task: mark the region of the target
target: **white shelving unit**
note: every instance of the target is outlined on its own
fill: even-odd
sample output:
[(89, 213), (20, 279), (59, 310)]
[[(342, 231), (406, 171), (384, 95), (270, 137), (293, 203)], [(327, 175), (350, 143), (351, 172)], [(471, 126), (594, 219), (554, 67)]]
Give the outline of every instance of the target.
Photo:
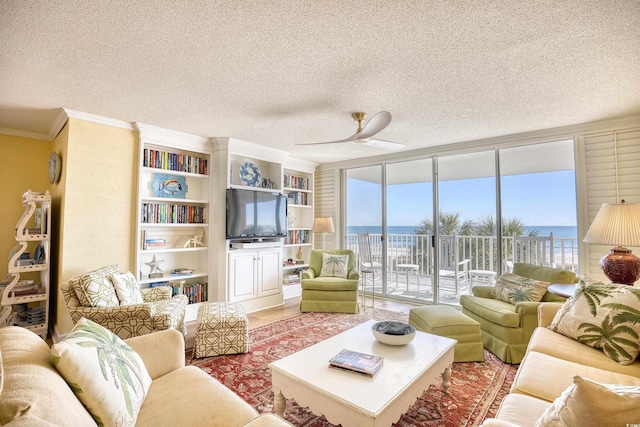
[(10, 255), (7, 275), (0, 286), (0, 326), (15, 325), (26, 328), (46, 339), (48, 332), (50, 286), (49, 281), (50, 259), (51, 199), (49, 192), (41, 193), (28, 190), (22, 197), (22, 204), (26, 208), (14, 230), (14, 236), (17, 242)]
[[(138, 200), (136, 254), (137, 275), (141, 288), (162, 285), (174, 286), (174, 292), (185, 293), (190, 299), (185, 318), (188, 322), (196, 319), (198, 303), (215, 300), (209, 281), (211, 266), (210, 240), (212, 235), (212, 205), (215, 201), (212, 195), (211, 160), (213, 150), (210, 139), (139, 124), (140, 133), (140, 163), (138, 185)], [(157, 277), (152, 275), (150, 263), (154, 262), (163, 271)], [(189, 269), (189, 274), (175, 275), (171, 272), (177, 269)]]
[(283, 172), (283, 192), (288, 196), (288, 230), (283, 249), (283, 290), (286, 298), (301, 295), (300, 283), (295, 281), (295, 276), (300, 276), (301, 272), (309, 266), (308, 262), (313, 245), (313, 236), (312, 229), (314, 217), (313, 202), (313, 196), (314, 176), (313, 169), (305, 170), (290, 168), (285, 168)]

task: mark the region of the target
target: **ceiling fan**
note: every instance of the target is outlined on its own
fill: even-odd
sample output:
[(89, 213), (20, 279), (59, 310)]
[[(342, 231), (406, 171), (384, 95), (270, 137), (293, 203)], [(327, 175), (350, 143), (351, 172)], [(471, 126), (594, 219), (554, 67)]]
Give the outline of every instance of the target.
[(371, 138), (389, 125), (392, 117), (390, 113), (386, 111), (381, 111), (376, 114), (363, 125), (362, 123), (366, 120), (367, 113), (361, 112), (356, 112), (352, 113), (352, 117), (358, 124), (358, 128), (355, 134), (345, 139), (325, 142), (309, 143), (298, 143), (294, 145), (315, 145), (341, 143), (352, 142), (357, 144), (366, 145), (388, 150), (400, 150), (406, 146), (403, 144)]

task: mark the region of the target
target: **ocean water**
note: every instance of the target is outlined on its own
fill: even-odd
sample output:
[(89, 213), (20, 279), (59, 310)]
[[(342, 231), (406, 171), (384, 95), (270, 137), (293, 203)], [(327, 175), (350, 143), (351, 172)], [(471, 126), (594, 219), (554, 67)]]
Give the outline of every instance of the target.
[[(551, 233), (553, 233), (554, 238), (560, 237), (577, 239), (577, 226), (524, 226), (525, 230), (528, 234), (529, 231), (537, 231), (539, 236), (547, 236)], [(381, 234), (382, 226), (348, 226), (347, 229), (348, 234), (356, 234), (359, 232), (368, 232), (371, 234)], [(389, 234), (414, 234), (418, 226), (389, 226), (387, 232)]]

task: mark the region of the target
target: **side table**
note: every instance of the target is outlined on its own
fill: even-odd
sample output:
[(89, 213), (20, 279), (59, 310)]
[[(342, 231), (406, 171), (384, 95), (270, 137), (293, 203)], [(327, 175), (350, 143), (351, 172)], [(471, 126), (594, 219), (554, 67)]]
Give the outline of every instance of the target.
[(550, 284), (547, 289), (550, 293), (567, 298), (571, 297), (575, 294), (576, 284)]

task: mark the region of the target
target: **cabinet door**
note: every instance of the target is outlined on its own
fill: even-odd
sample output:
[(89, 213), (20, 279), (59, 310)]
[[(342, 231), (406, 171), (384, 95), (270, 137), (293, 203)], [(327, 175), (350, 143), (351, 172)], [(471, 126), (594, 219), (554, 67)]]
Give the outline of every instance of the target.
[(256, 297), (257, 292), (256, 285), (257, 273), (256, 275), (257, 252), (253, 251), (237, 251), (229, 254), (229, 301), (231, 302), (248, 300)]
[(281, 249), (270, 251), (259, 251), (259, 271), (258, 294), (260, 296), (270, 295), (279, 293), (281, 291), (282, 275), (282, 260)]

